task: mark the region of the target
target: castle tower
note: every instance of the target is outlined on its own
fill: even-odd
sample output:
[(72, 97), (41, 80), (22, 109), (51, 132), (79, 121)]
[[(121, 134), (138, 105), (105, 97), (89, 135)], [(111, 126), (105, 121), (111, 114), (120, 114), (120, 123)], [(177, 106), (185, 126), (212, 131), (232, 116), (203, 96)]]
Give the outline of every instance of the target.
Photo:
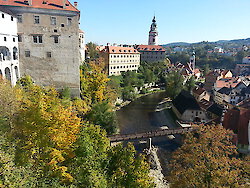
[(154, 15), (154, 17), (152, 21), (151, 27), (149, 32), (149, 36), (148, 45), (158, 45), (158, 34), (156, 20)]
[(190, 63), (193, 70), (194, 72), (195, 66), (195, 60), (196, 62), (195, 56), (195, 52), (193, 50), (193, 53), (191, 57), (190, 58)]

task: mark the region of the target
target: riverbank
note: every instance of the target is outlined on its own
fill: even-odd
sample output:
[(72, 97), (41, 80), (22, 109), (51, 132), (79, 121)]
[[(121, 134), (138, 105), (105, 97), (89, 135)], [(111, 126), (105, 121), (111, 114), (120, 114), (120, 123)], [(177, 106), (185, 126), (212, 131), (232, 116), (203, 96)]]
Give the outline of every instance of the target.
[(166, 91), (164, 90), (156, 90), (143, 94), (138, 94), (134, 100), (132, 101), (125, 101), (120, 104), (120, 105), (115, 107), (115, 111), (117, 111), (124, 107), (128, 105), (132, 102), (142, 97), (153, 94), (157, 93), (161, 93)]

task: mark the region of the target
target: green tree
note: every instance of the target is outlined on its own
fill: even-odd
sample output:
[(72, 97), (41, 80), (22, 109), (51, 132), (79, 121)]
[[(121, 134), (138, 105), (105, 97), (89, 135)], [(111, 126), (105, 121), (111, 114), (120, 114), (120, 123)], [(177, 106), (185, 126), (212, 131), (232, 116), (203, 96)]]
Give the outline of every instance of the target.
[(210, 72), (210, 68), (209, 64), (205, 64), (203, 68), (203, 74), (204, 76), (208, 74)]
[(111, 147), (108, 139), (107, 139), (105, 131), (98, 126), (89, 125), (85, 123), (86, 124), (82, 128), (77, 141), (75, 144), (75, 154), (70, 171), (72, 171), (75, 178), (74, 184), (78, 187), (99, 187), (97, 188), (122, 187), (126, 188), (135, 187), (140, 187), (144, 188), (153, 187), (152, 179), (149, 176), (149, 165), (146, 161), (144, 155), (137, 156), (136, 152), (132, 144), (130, 144), (126, 147), (123, 147), (121, 144), (115, 147)]
[(109, 141), (106, 136), (106, 132), (98, 126), (91, 125), (85, 124), (81, 129), (78, 139), (74, 145), (75, 153), (75, 157), (72, 161), (70, 171), (72, 171), (75, 178), (74, 184), (78, 187), (91, 187), (106, 188), (108, 183), (107, 181), (106, 172), (108, 160), (107, 155), (107, 151), (109, 147)]
[(154, 187), (154, 184), (152, 183), (152, 179), (148, 176), (149, 172), (149, 166), (147, 162), (146, 163), (145, 158), (142, 154), (138, 157), (136, 157), (136, 152), (134, 146), (131, 144), (129, 144), (124, 148), (121, 144), (117, 146), (112, 148), (111, 149), (108, 154), (109, 160), (107, 171), (109, 182), (109, 187), (128, 188), (134, 187), (143, 188), (147, 188)]
[(188, 80), (187, 78), (186, 84), (185, 82), (184, 88), (191, 93), (192, 93), (192, 92), (195, 87), (195, 80), (194, 76), (191, 76)]
[(181, 76), (180, 72), (175, 70), (176, 71), (171, 71), (171, 72), (167, 74), (165, 79), (166, 81), (166, 92), (167, 96), (173, 99), (174, 98), (180, 93), (184, 86), (183, 83), (184, 85), (184, 79), (182, 75)]
[(100, 102), (95, 104), (92, 108), (90, 112), (86, 115), (87, 120), (96, 125), (99, 125), (106, 130), (108, 134), (112, 134), (116, 132), (117, 130), (117, 124), (116, 115), (112, 107), (108, 102), (104, 101), (105, 102)]
[(88, 61), (92, 61), (98, 59), (99, 57), (99, 53), (97, 49), (97, 44), (93, 43), (94, 42), (90, 42), (86, 44), (87, 50), (87, 55)]
[(232, 131), (226, 130), (221, 125), (216, 126), (203, 126), (199, 128), (196, 133), (188, 133), (185, 138), (184, 143), (173, 155), (173, 158), (171, 162), (171, 173), (168, 177), (172, 187), (219, 187), (237, 187), (247, 185), (247, 179), (244, 179), (243, 173), (245, 173), (242, 167), (242, 161), (234, 157), (237, 153), (236, 147), (231, 143), (232, 135)]
[(123, 100), (127, 100), (131, 101), (135, 99), (136, 98), (135, 89), (134, 87), (130, 86), (125, 86), (122, 91), (122, 96)]

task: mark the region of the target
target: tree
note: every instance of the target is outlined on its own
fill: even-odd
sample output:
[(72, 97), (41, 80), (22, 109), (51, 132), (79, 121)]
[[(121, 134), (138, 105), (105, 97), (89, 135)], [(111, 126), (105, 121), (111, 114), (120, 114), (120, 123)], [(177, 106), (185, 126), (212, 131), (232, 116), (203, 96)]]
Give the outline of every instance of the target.
[(72, 144), (76, 141), (80, 126), (81, 126), (80, 121), (72, 106), (65, 107), (62, 103), (58, 93), (55, 89), (49, 87), (45, 88), (32, 84), (28, 85), (19, 86), (20, 90), (22, 91), (19, 97), (20, 103), (21, 105), (14, 122), (13, 135), (17, 140), (16, 158), (19, 165), (31, 163), (37, 168), (52, 169), (46, 172), (58, 177), (65, 182), (69, 182), (73, 180), (73, 178), (67, 171), (67, 167), (63, 164), (66, 159), (71, 157), (73, 152), (72, 148)]
[(92, 61), (98, 59), (99, 57), (99, 52), (97, 50), (97, 44), (93, 43), (94, 42), (90, 42), (86, 44), (87, 50), (87, 55), (88, 61)]
[(204, 70), (203, 75), (205, 76), (210, 72), (210, 68), (209, 64), (205, 64), (204, 66)]
[(172, 71), (166, 75), (166, 92), (168, 96), (169, 97), (173, 99), (174, 98), (180, 93), (184, 86), (183, 83), (184, 83), (184, 79), (180, 72), (178, 71)]
[(101, 187), (105, 188), (112, 187), (125, 187), (123, 188), (137, 187), (146, 188), (153, 187), (152, 179), (149, 176), (149, 165), (146, 161), (144, 155), (137, 156), (134, 146), (130, 143), (127, 147), (123, 147), (120, 143), (117, 147), (111, 147), (108, 139), (107, 139), (105, 131), (98, 126), (90, 125), (92, 124), (85, 124), (81, 129), (78, 139), (74, 145), (75, 150), (75, 154), (70, 171), (72, 171), (75, 178), (74, 184), (78, 187)]
[(124, 148), (121, 144), (115, 147), (111, 148), (108, 154), (109, 162), (107, 169), (107, 173), (110, 187), (121, 187), (128, 188), (132, 187), (145, 188), (149, 188), (154, 187), (154, 184), (152, 183), (152, 179), (148, 176), (149, 172), (149, 165), (145, 160), (145, 158), (142, 154), (138, 157), (136, 157), (136, 152), (134, 146), (130, 143)]
[(75, 158), (73, 159), (71, 164), (70, 171), (72, 171), (75, 178), (74, 184), (78, 187), (107, 187), (107, 181), (106, 172), (108, 160), (107, 155), (107, 151), (109, 147), (109, 141), (106, 136), (106, 132), (98, 126), (93, 126), (95, 125), (85, 123), (85, 126), (82, 127), (77, 140), (74, 145), (75, 154)]
[(184, 143), (177, 151), (173, 153), (173, 158), (171, 162), (171, 173), (168, 178), (170, 182), (172, 187), (238, 187), (241, 185), (246, 185), (246, 180), (243, 175), (245, 170), (242, 167), (242, 161), (234, 157), (237, 153), (236, 148), (231, 142), (232, 137), (233, 133), (219, 125), (218, 126), (212, 125), (214, 126), (203, 126), (199, 128), (196, 133), (188, 133), (185, 138)]
[(192, 92), (195, 87), (195, 80), (194, 76), (192, 76), (188, 79), (187, 80), (184, 87), (185, 87), (185, 89), (191, 93), (192, 93)]
[(122, 91), (122, 96), (123, 100), (127, 100), (131, 101), (135, 99), (136, 98), (135, 89), (134, 87), (130, 86), (125, 86)]
[(0, 79), (0, 126), (1, 130), (6, 129), (10, 129), (12, 125), (13, 119), (15, 115), (16, 114), (20, 104), (18, 100), (17, 101), (17, 96), (19, 92), (20, 91), (16, 89), (11, 87), (10, 83), (8, 81), (1, 78)]
[(87, 100), (91, 101), (92, 104), (98, 102), (108, 99), (109, 98), (105, 95), (108, 93), (108, 84), (109, 79), (106, 74), (104, 68), (104, 63), (102, 59), (97, 60), (99, 61), (93, 61), (91, 62), (87, 65), (83, 65), (81, 68), (80, 80), (81, 82), (81, 95), (83, 99), (83, 100)]
[(109, 103), (104, 101), (105, 102), (100, 102), (95, 104), (92, 108), (90, 112), (86, 115), (87, 120), (96, 125), (100, 125), (103, 129), (105, 129), (108, 134), (112, 134), (116, 132), (117, 130), (117, 124), (116, 115), (112, 108), (112, 107)]

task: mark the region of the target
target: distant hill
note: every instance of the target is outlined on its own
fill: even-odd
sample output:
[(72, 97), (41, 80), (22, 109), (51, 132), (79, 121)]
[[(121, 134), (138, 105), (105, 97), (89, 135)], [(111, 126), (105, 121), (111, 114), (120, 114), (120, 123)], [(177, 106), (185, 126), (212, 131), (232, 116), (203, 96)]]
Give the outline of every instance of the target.
[(174, 42), (176, 43), (172, 43), (161, 45), (162, 46), (167, 47), (180, 46), (188, 46), (193, 43), (179, 42)]
[[(207, 44), (211, 44), (222, 45), (222, 46), (227, 45), (234, 45), (239, 46), (246, 45), (250, 45), (250, 38), (245, 38), (247, 39), (242, 39), (226, 40), (221, 40), (213, 42), (207, 42)], [(203, 42), (194, 43), (178, 42), (173, 42), (175, 43), (172, 43), (161, 45), (165, 47), (182, 46), (189, 46), (191, 45), (205, 43)]]

